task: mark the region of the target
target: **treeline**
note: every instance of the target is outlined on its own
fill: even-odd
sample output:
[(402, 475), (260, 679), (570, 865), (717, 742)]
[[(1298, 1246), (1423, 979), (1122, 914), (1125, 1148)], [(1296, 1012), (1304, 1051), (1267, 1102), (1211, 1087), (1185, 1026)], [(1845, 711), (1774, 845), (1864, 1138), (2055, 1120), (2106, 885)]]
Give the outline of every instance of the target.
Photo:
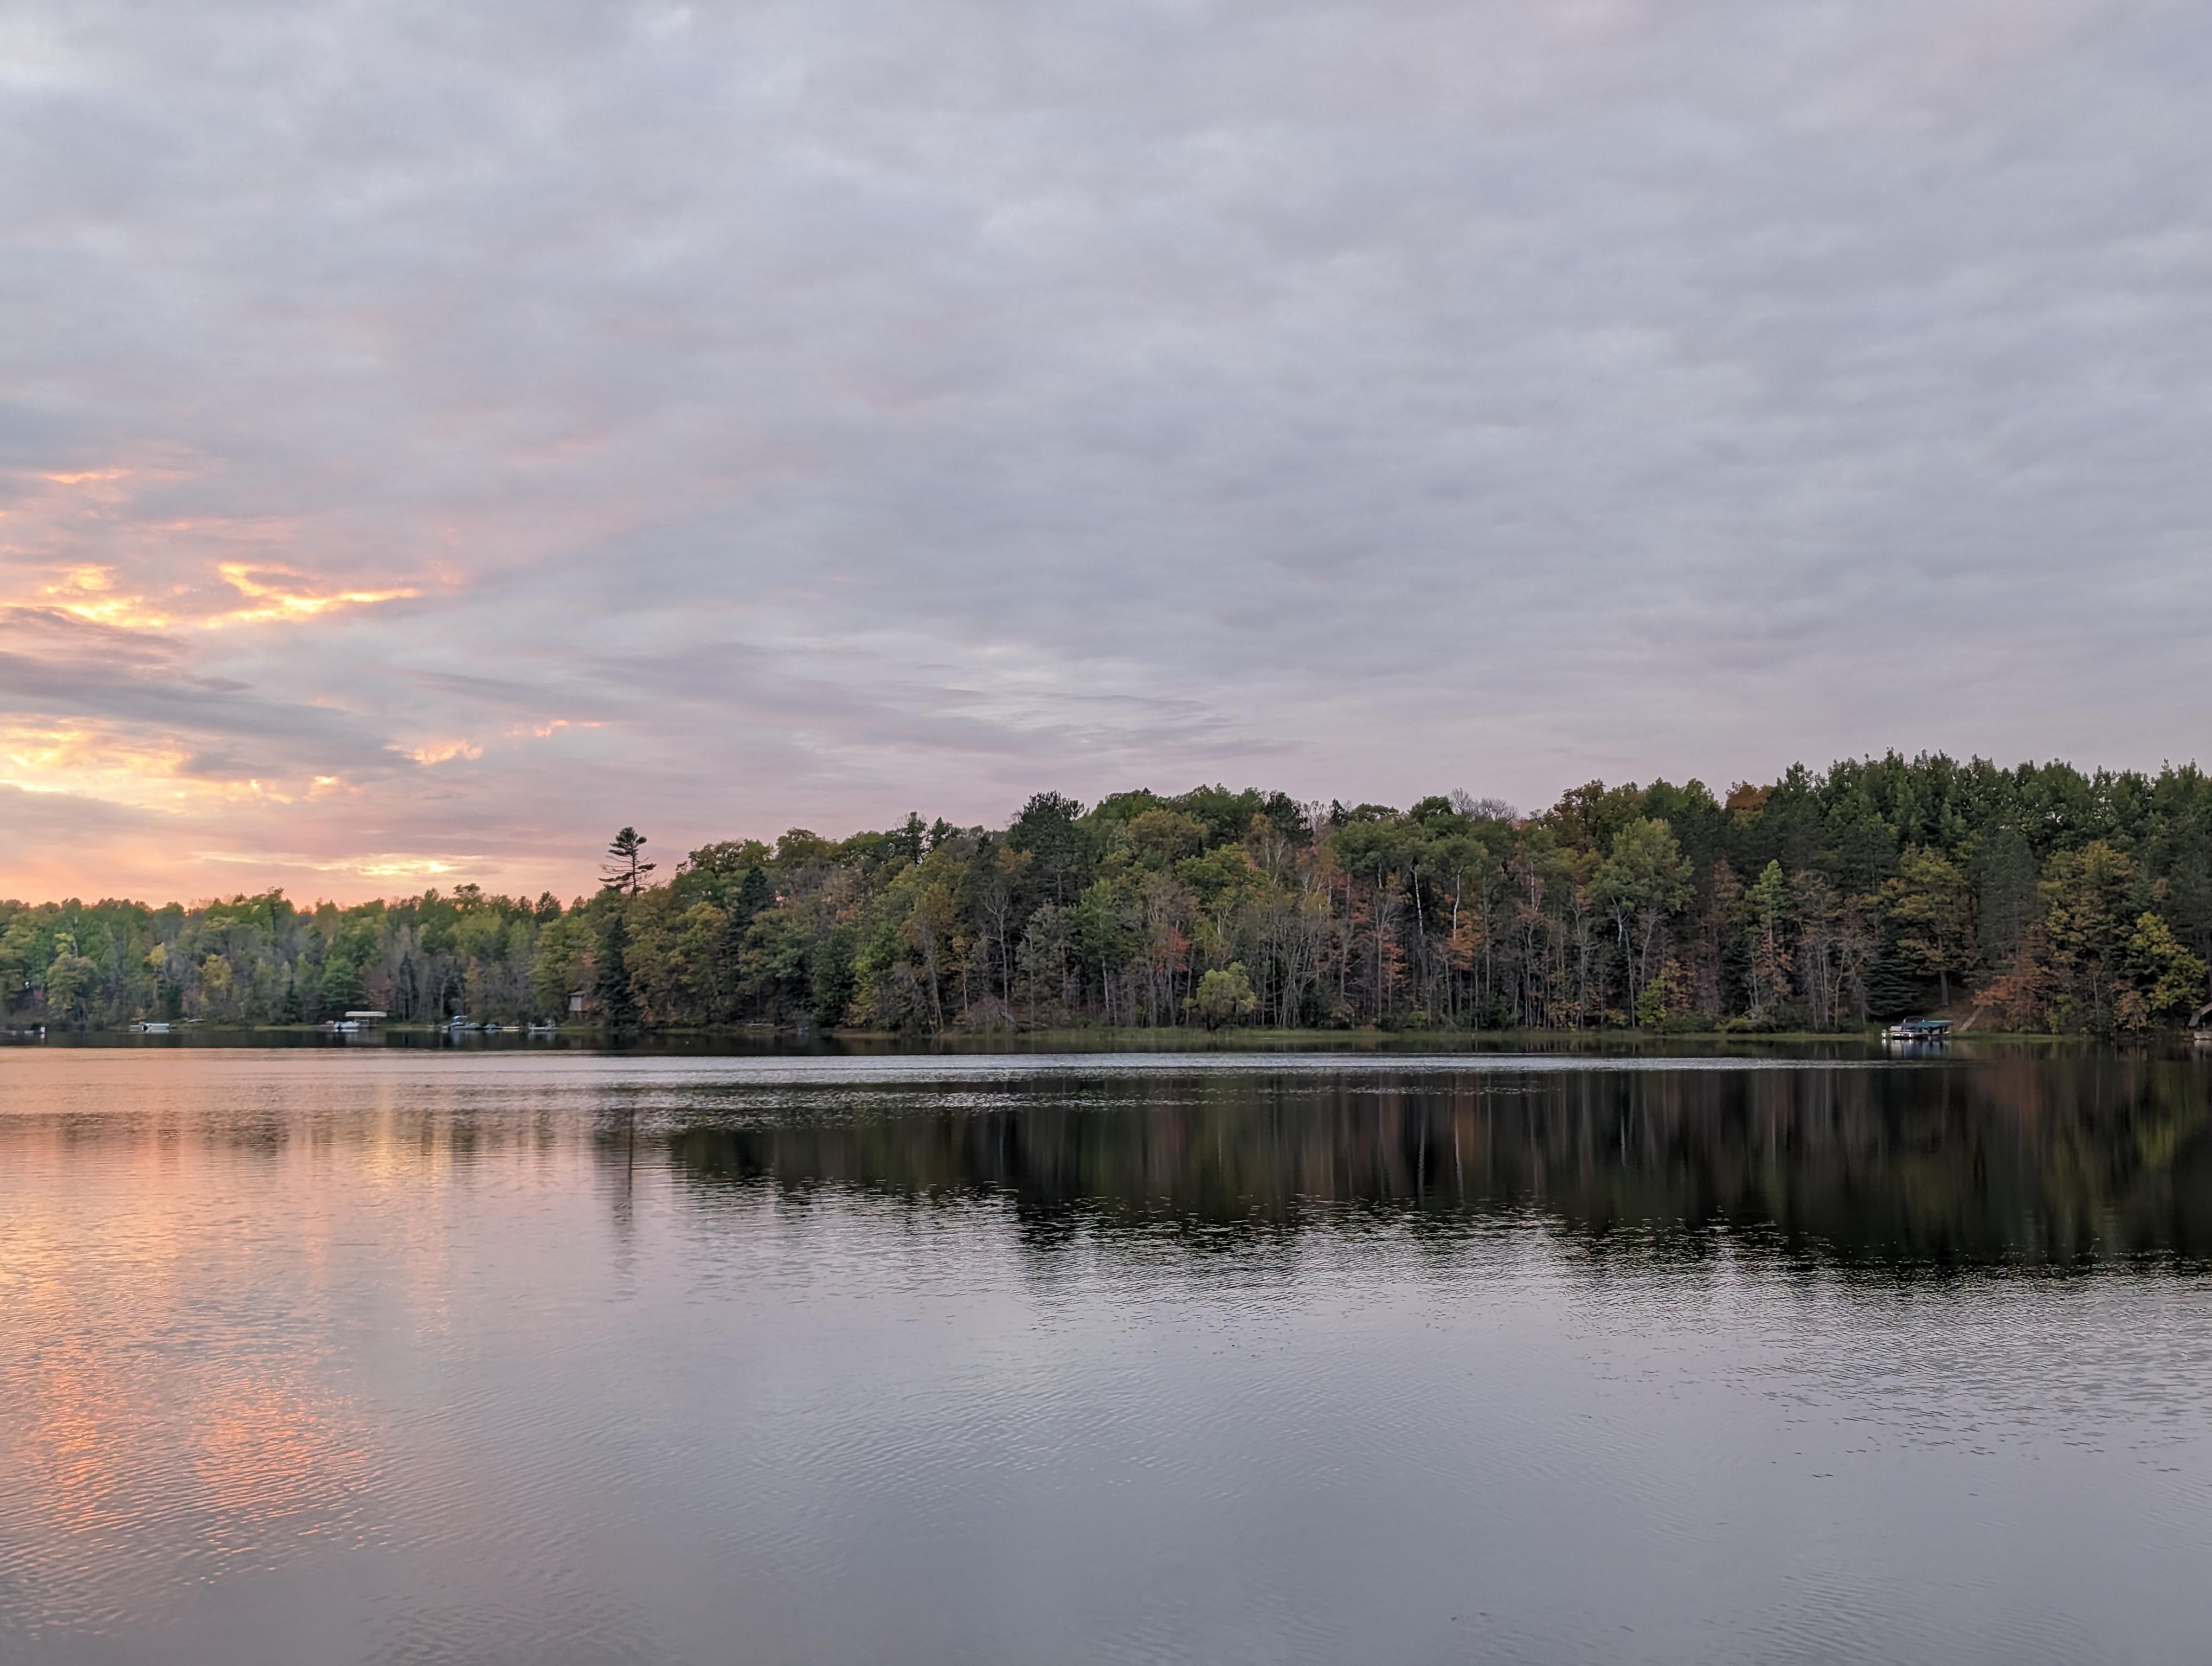
[(1121, 793), (1089, 806), (1044, 792), (1002, 830), (921, 822), (834, 841), (805, 830), (694, 849), (661, 883), (627, 828), (599, 893), (568, 903), (492, 896), (470, 885), (401, 901), (301, 909), (275, 892), (202, 906), (0, 903), (0, 989), (9, 1020), (112, 1026), (145, 1017), (226, 1025), (319, 1022), (350, 1008), (382, 1008), (399, 1021), (568, 1019), (578, 1009), (610, 1029), (802, 1024), (912, 1031), (1075, 1025), (1495, 1029), (1840, 1029), (1932, 1007), (1974, 1013), (1986, 1029), (2124, 1033), (2184, 1022), (2212, 994), (2212, 781), (2192, 765), (2148, 775), (1890, 755), (1714, 795), (1701, 784), (1579, 787), (1534, 816), (1461, 793), (1395, 807), (1301, 803), (1261, 790)]

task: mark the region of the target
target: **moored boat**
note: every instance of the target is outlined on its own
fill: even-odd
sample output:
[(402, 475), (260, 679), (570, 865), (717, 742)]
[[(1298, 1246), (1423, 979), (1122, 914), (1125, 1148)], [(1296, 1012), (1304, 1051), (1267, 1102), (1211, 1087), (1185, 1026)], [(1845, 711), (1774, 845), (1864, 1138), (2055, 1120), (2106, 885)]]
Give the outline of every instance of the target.
[(1885, 1042), (1923, 1043), (1943, 1042), (1949, 1039), (1953, 1027), (1950, 1019), (1905, 1018), (1887, 1027), (1881, 1032)]

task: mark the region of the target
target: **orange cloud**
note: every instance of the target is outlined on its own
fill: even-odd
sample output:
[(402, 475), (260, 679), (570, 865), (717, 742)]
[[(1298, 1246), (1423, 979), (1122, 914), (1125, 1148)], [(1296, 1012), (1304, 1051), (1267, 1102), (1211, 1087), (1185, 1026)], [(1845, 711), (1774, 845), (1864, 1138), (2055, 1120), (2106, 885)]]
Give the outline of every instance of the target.
[(46, 605), (87, 622), (129, 629), (161, 629), (171, 623), (169, 616), (149, 607), (143, 595), (118, 593), (113, 569), (106, 566), (88, 564), (72, 569), (62, 582), (41, 587)]
[(418, 588), (324, 590), (292, 568), (271, 563), (231, 562), (217, 564), (222, 582), (252, 605), (201, 612), (179, 599), (185, 592), (181, 586), (166, 604), (121, 587), (113, 566), (86, 563), (70, 568), (55, 581), (42, 585), (33, 603), (90, 623), (134, 629), (161, 630), (178, 624), (210, 630), (238, 625), (311, 619), (342, 609), (416, 598), (422, 593)]
[(77, 792), (155, 808), (186, 797), (205, 798), (223, 795), (223, 784), (180, 779), (178, 775), (191, 754), (174, 742), (137, 742), (91, 726), (70, 725), (49, 728), (19, 727), (0, 728), (0, 782), (34, 792)]
[(201, 622), (205, 628), (213, 629), (233, 624), (309, 618), (343, 607), (374, 605), (419, 596), (420, 591), (410, 587), (377, 591), (356, 590), (321, 593), (291, 587), (273, 580), (298, 580), (304, 576), (286, 567), (224, 562), (217, 569), (225, 583), (258, 605), (217, 615)]
[(418, 764), (431, 766), (447, 762), (457, 757), (470, 761), (481, 758), (482, 747), (464, 738), (458, 739), (436, 741), (414, 750), (407, 755)]
[(272, 872), (295, 869), (322, 874), (340, 874), (368, 879), (428, 879), (450, 873), (482, 860), (465, 857), (430, 857), (385, 853), (356, 854), (336, 858), (317, 857), (295, 851), (199, 849), (191, 854), (196, 861), (222, 866), (254, 867)]
[(349, 873), (366, 878), (383, 879), (387, 878), (416, 879), (434, 877), (454, 872), (457, 865), (435, 859), (393, 856), (342, 862), (316, 864), (319, 871)]
[[(187, 747), (170, 738), (140, 739), (88, 723), (73, 722), (48, 727), (0, 727), (0, 784), (33, 793), (71, 794), (118, 806), (173, 812), (191, 806), (253, 802), (289, 806), (301, 795), (283, 783), (256, 777), (221, 781), (184, 773), (193, 755)], [(318, 788), (337, 778), (317, 778)]]

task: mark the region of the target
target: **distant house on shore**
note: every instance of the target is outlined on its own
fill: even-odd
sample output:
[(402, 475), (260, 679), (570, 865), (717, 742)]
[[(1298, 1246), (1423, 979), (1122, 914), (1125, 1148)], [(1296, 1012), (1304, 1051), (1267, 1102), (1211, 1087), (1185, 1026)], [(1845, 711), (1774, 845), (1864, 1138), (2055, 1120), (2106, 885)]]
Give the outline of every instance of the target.
[(568, 1012), (572, 1016), (582, 1016), (588, 1012), (594, 1003), (592, 997), (588, 991), (579, 989), (571, 992), (568, 998)]

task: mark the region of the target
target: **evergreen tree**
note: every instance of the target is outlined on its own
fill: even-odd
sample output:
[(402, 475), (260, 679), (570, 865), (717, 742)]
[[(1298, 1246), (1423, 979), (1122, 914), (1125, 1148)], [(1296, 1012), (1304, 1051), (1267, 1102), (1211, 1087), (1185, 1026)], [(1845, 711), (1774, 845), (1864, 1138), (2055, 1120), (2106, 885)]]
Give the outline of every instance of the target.
[(640, 1017), (628, 960), (629, 933), (623, 911), (612, 909), (601, 934), (597, 959), (595, 988), (601, 1019), (618, 1037), (633, 1036), (638, 1031)]
[(649, 841), (632, 827), (624, 826), (616, 834), (608, 848), (608, 865), (602, 875), (602, 884), (610, 889), (634, 897), (642, 891), (646, 878), (658, 865), (642, 860), (641, 850)]

